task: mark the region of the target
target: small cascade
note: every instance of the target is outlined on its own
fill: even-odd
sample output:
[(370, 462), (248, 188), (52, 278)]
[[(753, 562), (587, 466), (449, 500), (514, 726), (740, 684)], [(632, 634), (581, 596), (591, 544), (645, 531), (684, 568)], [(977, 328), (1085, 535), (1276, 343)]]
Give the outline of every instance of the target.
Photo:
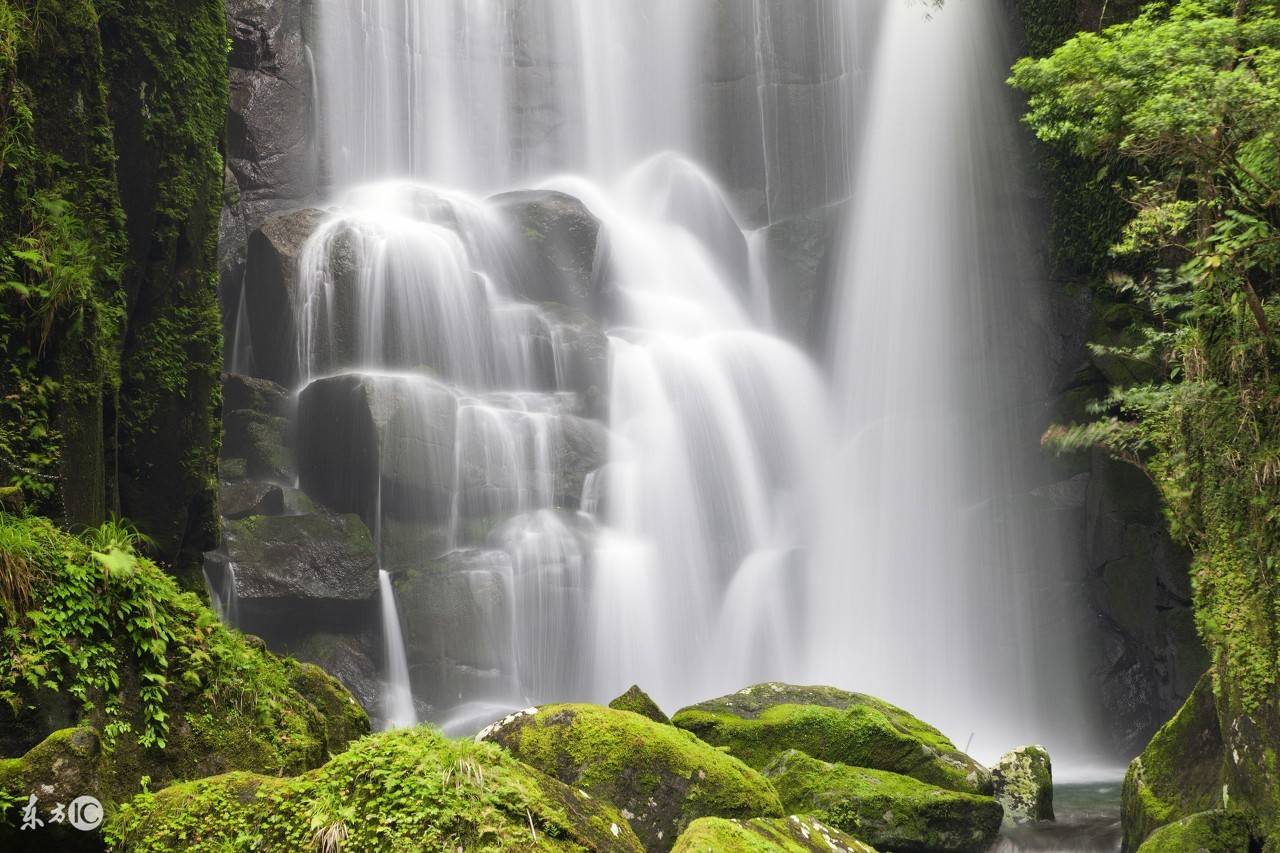
[(385, 726), (391, 729), (413, 727), (418, 721), (411, 690), (408, 664), (394, 592), (389, 573), (384, 570), (379, 570), (380, 601), (387, 669), (387, 692), (384, 698)]

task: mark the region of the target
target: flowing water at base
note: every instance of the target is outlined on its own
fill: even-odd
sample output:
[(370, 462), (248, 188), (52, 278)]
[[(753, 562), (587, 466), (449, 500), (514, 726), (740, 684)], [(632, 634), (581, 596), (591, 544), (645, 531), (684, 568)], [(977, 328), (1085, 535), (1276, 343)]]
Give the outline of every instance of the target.
[(1076, 782), (1054, 785), (1054, 804), (1056, 821), (1006, 830), (989, 853), (1094, 853), (1115, 853), (1120, 850), (1122, 834), (1120, 818), (1121, 802), (1121, 783), (1114, 780), (1093, 782)]

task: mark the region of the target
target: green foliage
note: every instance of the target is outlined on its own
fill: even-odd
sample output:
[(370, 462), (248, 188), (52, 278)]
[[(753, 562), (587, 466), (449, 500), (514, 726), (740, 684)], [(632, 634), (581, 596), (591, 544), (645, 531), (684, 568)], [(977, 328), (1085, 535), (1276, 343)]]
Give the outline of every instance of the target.
[(367, 737), (320, 769), (299, 777), (279, 779), (238, 772), (138, 796), (119, 812), (106, 831), (109, 843), (130, 851), (341, 850), (350, 853), (417, 850), (640, 851), (641, 846), (625, 820), (613, 808), (519, 763), (493, 745), (447, 740), (427, 727)]
[[(305, 769), (324, 756), (326, 721), (294, 691), (294, 681), (306, 677), (309, 691), (322, 702), (325, 685), (299, 665), (267, 655), (223, 627), (194, 594), (180, 592), (174, 580), (135, 550), (141, 537), (122, 522), (109, 522), (77, 538), (59, 531), (43, 518), (0, 514), (0, 553), (28, 566), (31, 607), (6, 607), (1, 622), (4, 656), (0, 661), (0, 696), (17, 715), (34, 703), (36, 692), (45, 689), (69, 695), (80, 704), (83, 717), (102, 730), (109, 746), (124, 737), (144, 749), (171, 746), (171, 721), (183, 714), (191, 737), (235, 766), (269, 769)], [(346, 694), (346, 707), (327, 709), (335, 723), (329, 745), (338, 749), (349, 737), (367, 731), (367, 721)]]
[(1186, 0), (1151, 4), (1132, 22), (1073, 37), (1045, 58), (1020, 60), (1011, 81), (1029, 95), (1028, 122), (1043, 141), (1109, 175), (1131, 209), (1106, 255), (1079, 264), (1114, 270), (1098, 288), (1137, 309), (1122, 341), (1093, 344), (1094, 357), (1143, 367), (1119, 382), (1092, 407), (1094, 422), (1055, 427), (1046, 434), (1046, 444), (1065, 451), (1096, 443), (1146, 471), (1162, 493), (1172, 533), (1192, 549), (1197, 628), (1213, 656), (1224, 731), (1231, 733), (1233, 788), (1264, 825), (1280, 821), (1280, 769), (1264, 744), (1280, 738), (1280, 362), (1276, 336), (1280, 302), (1280, 20), (1272, 0)]

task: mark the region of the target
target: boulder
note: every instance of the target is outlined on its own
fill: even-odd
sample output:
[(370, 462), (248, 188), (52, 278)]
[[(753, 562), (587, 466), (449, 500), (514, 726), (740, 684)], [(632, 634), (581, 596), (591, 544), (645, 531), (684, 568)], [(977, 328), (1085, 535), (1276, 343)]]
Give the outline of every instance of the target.
[(342, 683), (373, 718), (381, 714), (383, 684), (378, 675), (384, 670), (380, 663), (382, 639), (379, 627), (374, 625), (367, 630), (356, 633), (338, 633), (318, 631), (288, 642), (280, 651), (298, 660), (316, 665)]
[(835, 828), (824, 824), (812, 817), (793, 815), (787, 818), (760, 818), (741, 820), (710, 817), (697, 819), (679, 837), (671, 853), (721, 853), (725, 851), (741, 851), (747, 853), (875, 853), (874, 848)]
[(752, 767), (762, 768), (787, 749), (798, 749), (822, 760), (894, 772), (954, 791), (981, 794), (992, 793), (990, 772), (954, 746), (941, 732), (897, 707), (877, 698), (828, 687), (805, 687), (776, 683), (766, 683), (679, 710), (673, 717), (674, 725), (691, 731), (706, 742), (725, 747)]
[[(474, 850), (611, 851), (637, 853), (643, 848), (626, 820), (610, 805), (521, 763), (490, 744), (451, 741), (427, 727), (385, 733), (363, 739), (319, 769), (287, 779), (241, 772), (175, 786), (136, 800), (112, 824), (123, 848), (142, 850), (190, 849), (195, 831), (202, 849), (231, 849), (243, 846), (246, 831), (252, 831), (260, 847), (275, 850), (345, 849), (356, 850)], [(369, 783), (378, 779), (395, 780), (393, 784)]]
[(263, 414), (250, 409), (223, 412), (223, 452), (229, 459), (244, 459), (247, 477), (284, 484), (294, 481), (294, 457), (290, 442), (292, 427), (288, 418)]
[(1214, 696), (1211, 674), (1206, 672), (1178, 713), (1159, 730), (1141, 754), (1130, 763), (1125, 777), (1122, 794), (1122, 818), (1125, 851), (1137, 850), (1157, 828), (1195, 814), (1223, 808), (1227, 780), (1224, 775), (1225, 753)]
[(1004, 809), (1005, 822), (1011, 825), (1039, 821), (1054, 821), (1052, 769), (1050, 756), (1042, 746), (1033, 745), (1018, 748), (1002, 756), (991, 769), (995, 797)]
[(346, 373), (313, 381), (299, 394), (297, 443), (301, 487), (311, 496), (336, 510), (358, 513), (372, 522), (380, 512), (416, 520), (445, 520), (451, 512), (458, 402), (450, 388), (424, 375)]
[(225, 519), (240, 520), (251, 516), (283, 514), (285, 509), (284, 494), (280, 486), (274, 484), (257, 481), (245, 481), (232, 483), (223, 483), (220, 487), (220, 512)]
[(506, 552), (483, 550), (456, 550), (436, 560), (393, 575), (394, 590), (400, 614), (414, 695), (423, 697), (509, 694), (515, 672), (514, 611), (511, 558)]
[(1221, 810), (1213, 810), (1194, 814), (1162, 827), (1153, 832), (1138, 849), (1136, 853), (1244, 853), (1252, 848), (1248, 821), (1242, 813)]
[(488, 201), (510, 225), (517, 238), (521, 256), (517, 279), (518, 295), (533, 302), (556, 302), (590, 314), (599, 293), (602, 262), (601, 223), (580, 200), (563, 193), (545, 190), (523, 190), (496, 195)]
[(617, 710), (630, 711), (662, 724), (669, 725), (671, 721), (654, 701), (637, 685), (632, 685), (628, 690), (610, 702), (607, 707)]
[(299, 261), (304, 245), (326, 216), (323, 211), (313, 208), (305, 208), (269, 217), (248, 236), (244, 274), (244, 297), (249, 316), (255, 370), (261, 376), (285, 386), (292, 386), (297, 372), (294, 312), (295, 296), (299, 281)]
[(807, 814), (851, 834), (879, 849), (925, 853), (980, 853), (989, 849), (999, 830), (1003, 813), (1000, 804), (990, 797), (939, 788), (900, 774), (821, 761), (797, 750), (789, 750), (776, 757), (765, 770), (765, 775), (773, 782), (787, 811)]
[(777, 795), (767, 780), (741, 762), (684, 732), (629, 712), (588, 705), (552, 705), (516, 713), (481, 731), (476, 740), (494, 741), (522, 761), (620, 809), (648, 851), (665, 851), (696, 818), (711, 816), (736, 818), (781, 817), (783, 813)]
[(269, 416), (288, 417), (291, 413), (291, 394), (282, 386), (269, 380), (235, 374), (224, 373), (222, 377), (223, 411), (250, 410)]
[(271, 637), (278, 635), (289, 624), (296, 626), (308, 620), (351, 619), (359, 618), (363, 606), (374, 603), (378, 589), (378, 565), (370, 533), (358, 516), (321, 513), (293, 516), (257, 516), (225, 523), (223, 545), (229, 566), (233, 566), (234, 593), (242, 628)]

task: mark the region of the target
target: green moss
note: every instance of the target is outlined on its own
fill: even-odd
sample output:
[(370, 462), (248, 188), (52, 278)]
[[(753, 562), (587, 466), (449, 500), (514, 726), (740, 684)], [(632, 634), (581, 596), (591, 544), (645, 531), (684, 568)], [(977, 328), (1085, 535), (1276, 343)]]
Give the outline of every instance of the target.
[(427, 728), (369, 736), (318, 770), (288, 780), (238, 773), (178, 785), (136, 798), (113, 819), (107, 836), (117, 846), (141, 853), (179, 849), (196, 851), (340, 849), (349, 853), (420, 850), (531, 851), (641, 850), (640, 844), (623, 818), (609, 806), (517, 762), (493, 745), (450, 741)]
[(876, 853), (871, 847), (835, 828), (828, 826), (809, 816), (792, 816), (788, 818), (759, 818), (745, 821), (719, 818), (702, 818), (692, 823), (677, 841), (671, 853), (805, 853), (810, 850), (825, 853)]
[(678, 834), (694, 819), (705, 816), (737, 817), (782, 816), (778, 797), (769, 782), (742, 762), (710, 746), (686, 732), (633, 713), (594, 705), (551, 705), (510, 716), (482, 732), (482, 737), (504, 746), (513, 756), (563, 781), (619, 807), (649, 850), (667, 849)]
[(1191, 814), (1223, 807), (1224, 754), (1210, 676), (1206, 674), (1200, 681), (1178, 714), (1158, 731), (1141, 755), (1131, 762), (1124, 782), (1122, 803), (1126, 850), (1134, 850), (1157, 828)]
[(608, 707), (617, 710), (629, 711), (662, 724), (670, 724), (670, 720), (655, 702), (643, 691), (636, 685), (632, 685), (629, 689), (609, 703)]
[(1198, 813), (1158, 829), (1137, 849), (1138, 853), (1199, 853), (1203, 851), (1242, 852), (1250, 849), (1250, 834), (1247, 820), (1241, 814), (1217, 810)]
[(993, 798), (938, 788), (899, 774), (820, 761), (795, 749), (779, 755), (765, 771), (777, 788), (786, 810), (811, 815), (877, 847), (900, 851), (986, 851), (1000, 828), (1002, 808)]
[[(91, 761), (95, 789), (108, 806), (138, 789), (142, 776), (159, 783), (240, 769), (271, 773), (296, 773), (318, 765), (368, 729), (367, 717), (337, 683), (308, 666), (277, 658), (225, 628), (194, 594), (181, 592), (173, 578), (133, 551), (125, 528), (110, 524), (82, 539), (60, 532), (44, 519), (0, 514), (0, 539), (7, 558), (24, 567), (30, 590), (22, 602), (12, 598), (3, 604), (3, 633), (0, 637), (0, 695), (18, 720), (37, 711), (38, 696), (52, 693), (70, 697), (81, 728), (101, 739), (103, 759)], [(22, 758), (29, 767), (40, 767), (39, 757), (62, 743), (56, 733)]]
[(1018, 748), (1001, 757), (992, 768), (993, 784), (996, 798), (1005, 810), (1005, 823), (1011, 824), (1049, 820), (1054, 820), (1052, 769), (1050, 757), (1043, 747), (1033, 745)]
[(824, 760), (891, 771), (954, 790), (986, 794), (992, 791), (989, 771), (957, 749), (941, 732), (897, 707), (876, 698), (827, 687), (801, 687), (776, 683), (766, 683), (680, 710), (672, 719), (675, 725), (693, 732), (703, 740), (724, 748), (759, 770), (787, 749), (799, 749)]

